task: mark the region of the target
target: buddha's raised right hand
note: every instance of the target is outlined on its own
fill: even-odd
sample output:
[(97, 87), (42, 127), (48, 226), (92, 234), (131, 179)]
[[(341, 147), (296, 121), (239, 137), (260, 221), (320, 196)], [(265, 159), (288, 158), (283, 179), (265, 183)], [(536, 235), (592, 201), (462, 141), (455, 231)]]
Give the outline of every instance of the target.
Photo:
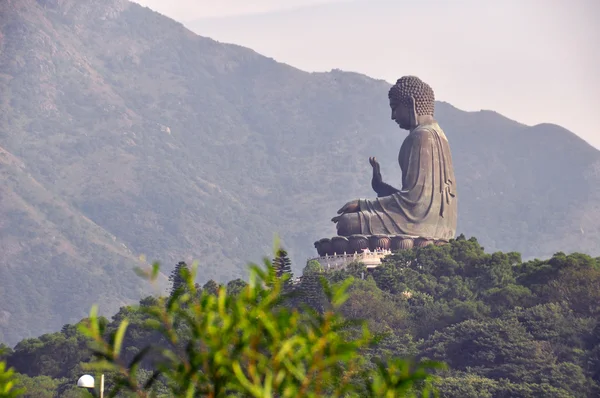
[(377, 192), (379, 187), (381, 183), (383, 183), (381, 174), (380, 170), (380, 166), (375, 157), (369, 157), (369, 161), (373, 169), (372, 183), (372, 188)]
[(378, 162), (375, 157), (370, 157), (369, 161), (373, 169), (373, 174), (371, 183), (373, 190), (377, 193), (378, 197), (381, 197), (391, 195), (394, 193), (399, 192), (399, 190), (383, 182), (380, 170), (380, 166)]

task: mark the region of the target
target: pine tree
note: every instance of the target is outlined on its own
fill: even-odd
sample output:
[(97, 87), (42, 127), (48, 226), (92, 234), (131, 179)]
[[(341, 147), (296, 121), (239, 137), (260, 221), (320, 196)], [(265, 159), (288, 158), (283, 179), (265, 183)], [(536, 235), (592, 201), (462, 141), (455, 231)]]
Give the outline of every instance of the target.
[(182, 272), (190, 271), (188, 265), (184, 261), (180, 261), (175, 267), (171, 273), (168, 278), (171, 283), (171, 287), (170, 294), (171, 295), (180, 288), (185, 286), (186, 283), (184, 277), (182, 276)]
[(285, 286), (289, 288), (292, 284), (293, 274), (291, 266), (291, 261), (288, 256), (288, 252), (281, 248), (277, 252), (275, 257), (272, 262), (275, 272), (277, 277), (281, 278), (284, 274), (289, 274), (289, 278), (286, 282)]

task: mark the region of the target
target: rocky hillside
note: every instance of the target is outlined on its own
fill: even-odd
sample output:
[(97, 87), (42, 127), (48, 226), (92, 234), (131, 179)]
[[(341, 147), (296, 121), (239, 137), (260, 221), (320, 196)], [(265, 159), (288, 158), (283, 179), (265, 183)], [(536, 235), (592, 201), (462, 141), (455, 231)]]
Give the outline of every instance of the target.
[[(100, 302), (110, 311), (141, 294), (138, 281), (131, 271), (139, 254), (163, 262), (168, 269), (178, 260), (201, 260), (200, 282), (210, 279), (229, 280), (245, 273), (245, 263), (269, 253), (273, 233), (279, 233), (299, 269), (306, 258), (314, 254), (313, 241), (336, 233), (330, 220), (340, 206), (357, 197), (371, 197), (369, 155), (379, 157), (385, 179), (396, 186), (401, 178), (395, 157), (405, 135), (388, 118), (387, 83), (349, 72), (306, 73), (243, 48), (194, 35), (180, 24), (139, 5), (120, 0), (4, 0), (0, 2), (0, 145), (2, 149), (0, 198), (0, 340), (15, 342), (18, 338), (59, 328), (64, 323), (77, 321), (93, 302)], [(477, 236), (487, 250), (521, 251), (525, 257), (546, 256), (560, 250), (600, 254), (600, 152), (566, 130), (554, 125), (526, 127), (491, 111), (467, 113), (440, 102), (436, 113), (451, 143), (458, 182), (460, 232)]]

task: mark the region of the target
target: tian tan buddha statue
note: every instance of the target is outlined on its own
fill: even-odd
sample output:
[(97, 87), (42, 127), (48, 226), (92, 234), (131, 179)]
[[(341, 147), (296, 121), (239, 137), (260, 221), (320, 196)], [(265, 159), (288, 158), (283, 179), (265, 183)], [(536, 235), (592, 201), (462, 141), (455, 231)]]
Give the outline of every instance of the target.
[(315, 244), (320, 255), (360, 251), (367, 248), (401, 249), (430, 244), (442, 244), (455, 237), (457, 217), (456, 183), (448, 141), (443, 131), (434, 118), (434, 93), (431, 87), (415, 76), (403, 76), (390, 89), (388, 94), (392, 118), (401, 128), (409, 132), (400, 149), (398, 159), (402, 174), (402, 186), (398, 189), (382, 181), (379, 162), (373, 157), (369, 159), (373, 173), (371, 186), (378, 195), (374, 200), (360, 199), (346, 203), (332, 220), (336, 224), (338, 236), (331, 239), (323, 239)]

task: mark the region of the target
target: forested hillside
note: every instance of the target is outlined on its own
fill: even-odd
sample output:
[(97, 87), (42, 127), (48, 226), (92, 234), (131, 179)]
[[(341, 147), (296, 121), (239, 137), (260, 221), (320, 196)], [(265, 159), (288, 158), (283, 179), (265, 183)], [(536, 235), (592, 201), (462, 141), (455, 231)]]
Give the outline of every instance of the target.
[[(197, 36), (178, 23), (141, 6), (122, 0), (5, 0), (0, 2), (0, 144), (2, 148), (0, 194), (0, 340), (13, 344), (21, 338), (60, 328), (65, 323), (77, 321), (95, 301), (109, 314), (121, 304), (142, 297), (132, 270), (141, 254), (165, 264), (200, 259), (199, 283), (212, 278), (222, 282), (245, 275), (244, 263), (268, 253), (272, 235), (279, 232), (298, 270), (307, 257), (314, 255), (313, 241), (336, 233), (330, 219), (346, 200), (371, 196), (369, 155), (381, 160), (384, 179), (393, 185), (401, 183), (396, 154), (405, 135), (389, 119), (386, 82), (336, 70), (329, 73), (306, 73), (247, 49)], [(550, 256), (556, 251), (600, 254), (600, 152), (566, 130), (554, 125), (525, 126), (490, 111), (463, 112), (446, 103), (438, 103), (437, 116), (451, 143), (456, 170), (459, 204), (459, 231), (477, 236), (489, 250), (521, 251), (525, 258)], [(419, 72), (398, 70), (399, 75)]]
[[(383, 337), (378, 344), (363, 351), (366, 360), (363, 370), (375, 367), (378, 360), (391, 356), (444, 361), (449, 369), (435, 373), (439, 378), (436, 382), (442, 397), (471, 398), (597, 397), (600, 390), (600, 259), (577, 253), (569, 255), (558, 253), (548, 260), (522, 262), (518, 253), (486, 253), (474, 237), (468, 240), (461, 236), (449, 245), (401, 251), (386, 258), (382, 266), (369, 273), (358, 263), (345, 270), (325, 274), (314, 262), (306, 266), (300, 283), (292, 287), (285, 306), (302, 309), (305, 304), (319, 311), (330, 311), (330, 306), (317, 278), (324, 277), (335, 286), (350, 276), (355, 276), (348, 299), (337, 311), (347, 319), (365, 319), (372, 331)], [(60, 332), (21, 341), (6, 356), (7, 363), (20, 373), (21, 384), (30, 387), (31, 396), (42, 397), (54, 391), (66, 391), (83, 371), (83, 364), (91, 359), (86, 347), (89, 342), (74, 325), (65, 325)], [(140, 306), (123, 307), (107, 326), (107, 336), (124, 318), (130, 321), (124, 340), (122, 362), (127, 363), (149, 344), (169, 345), (158, 333), (148, 329), (148, 308), (158, 303), (156, 298), (149, 297), (140, 302)], [(226, 284), (230, 295), (240, 294), (245, 284), (238, 279)], [(362, 373), (350, 370), (342, 379), (349, 383), (357, 382)], [(142, 361), (143, 374), (151, 374), (153, 358)], [(210, 280), (202, 289), (214, 295), (219, 287)], [(358, 331), (349, 322), (343, 332), (349, 339)], [(194, 330), (183, 327), (178, 331), (185, 337)]]

